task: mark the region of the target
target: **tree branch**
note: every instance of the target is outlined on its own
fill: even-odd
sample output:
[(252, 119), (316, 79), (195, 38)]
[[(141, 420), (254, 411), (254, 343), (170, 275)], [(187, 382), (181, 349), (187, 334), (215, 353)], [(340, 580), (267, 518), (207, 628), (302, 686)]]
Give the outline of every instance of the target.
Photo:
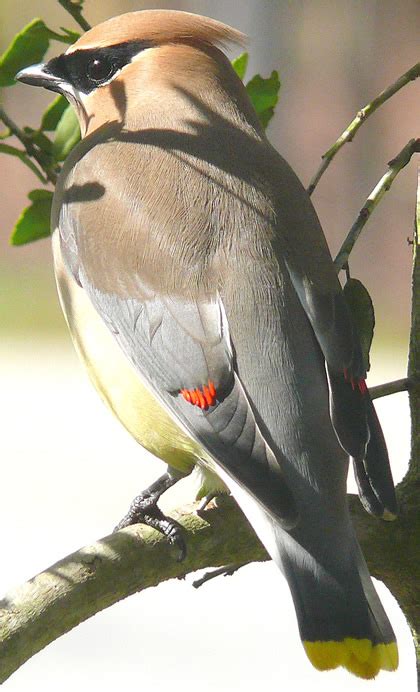
[[(184, 527), (187, 543), (187, 556), (183, 563), (177, 561), (175, 552), (166, 539), (152, 529), (137, 525), (111, 535), (66, 557), (10, 593), (0, 603), (0, 684), (4, 681), (27, 660), (47, 645), (93, 615), (128, 596), (173, 578), (181, 578), (199, 569), (224, 566), (223, 572), (232, 567), (269, 559), (267, 554), (233, 499), (225, 497), (222, 508), (214, 507), (198, 515), (193, 511), (199, 504), (186, 506), (171, 515)], [(399, 522), (383, 522), (368, 515), (362, 508), (358, 498), (349, 495), (352, 514), (372, 574), (385, 582), (397, 597), (409, 619), (416, 622), (416, 590), (412, 585), (420, 582), (420, 565), (415, 554), (416, 528), (420, 523), (418, 504), (401, 501), (402, 509)]]
[(82, 13), (82, 5), (83, 3), (77, 0), (58, 0), (60, 5), (68, 12), (84, 31), (90, 30), (91, 26), (84, 17)]
[(238, 564), (232, 564), (221, 567), (205, 573), (202, 577), (192, 583), (192, 586), (197, 589), (204, 585), (206, 583), (220, 576), (231, 576), (244, 566), (250, 563), (242, 563)]
[[(414, 537), (412, 560), (412, 573), (407, 580), (407, 586), (412, 589), (415, 606), (414, 610), (410, 608), (406, 609), (403, 603), (400, 603), (411, 629), (416, 652), (418, 684), (420, 690), (420, 575), (416, 572), (420, 565), (418, 544), (420, 533), (420, 498), (420, 383), (417, 375), (420, 371), (420, 168), (418, 174), (417, 197), (414, 227), (413, 251), (412, 290), (412, 305), (408, 368), (408, 377), (415, 382), (408, 389), (411, 421), (411, 451), (408, 471), (401, 485), (404, 502), (416, 508), (418, 513), (413, 516), (413, 524), (407, 527), (408, 532)], [(396, 599), (400, 602), (396, 592)]]
[(388, 164), (389, 170), (384, 174), (371, 193), (360, 211), (358, 216), (351, 228), (334, 261), (337, 271), (341, 270), (348, 260), (350, 254), (364, 226), (367, 222), (376, 207), (384, 195), (390, 188), (397, 175), (409, 162), (414, 153), (420, 152), (420, 139), (411, 139), (396, 157)]
[(397, 380), (372, 387), (369, 388), (369, 392), (372, 399), (380, 398), (397, 393), (409, 390), (416, 378), (410, 379), (412, 378), (403, 378), (398, 380)]
[(420, 484), (420, 382), (418, 376), (420, 369), (420, 167), (418, 173), (417, 199), (416, 206), (414, 230), (413, 247), (412, 296), (411, 328), (410, 333), (408, 372), (409, 379), (417, 377), (414, 387), (410, 387), (409, 396), (411, 419), (411, 454), (408, 478), (415, 480)]
[(371, 115), (384, 103), (403, 87), (411, 81), (420, 76), (420, 62), (411, 68), (391, 85), (383, 91), (372, 101), (358, 112), (356, 116), (337, 140), (328, 151), (323, 154), (321, 165), (311, 180), (307, 190), (310, 195), (313, 193), (320, 179), (337, 153), (347, 142), (351, 142), (354, 138), (358, 130), (366, 119)]
[(199, 569), (222, 566), (233, 562), (242, 563), (269, 558), (234, 501), (226, 498), (222, 508), (209, 509), (199, 516), (193, 512), (194, 506), (185, 507), (172, 515), (185, 529), (188, 550), (186, 559), (181, 563), (176, 560), (176, 552), (161, 535), (154, 530), (137, 525), (111, 535), (66, 557), (9, 594), (0, 603), (0, 684), (4, 681), (28, 659), (58, 637), (101, 610), (132, 594), (172, 578), (180, 578)]

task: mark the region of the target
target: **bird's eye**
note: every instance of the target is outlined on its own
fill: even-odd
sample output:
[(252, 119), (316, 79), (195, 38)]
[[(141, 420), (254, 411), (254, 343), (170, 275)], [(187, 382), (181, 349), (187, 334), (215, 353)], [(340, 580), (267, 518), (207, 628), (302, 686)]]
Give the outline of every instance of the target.
[(87, 75), (90, 80), (95, 83), (98, 84), (108, 80), (113, 74), (115, 70), (114, 66), (108, 59), (102, 58), (95, 58), (88, 63), (87, 68)]

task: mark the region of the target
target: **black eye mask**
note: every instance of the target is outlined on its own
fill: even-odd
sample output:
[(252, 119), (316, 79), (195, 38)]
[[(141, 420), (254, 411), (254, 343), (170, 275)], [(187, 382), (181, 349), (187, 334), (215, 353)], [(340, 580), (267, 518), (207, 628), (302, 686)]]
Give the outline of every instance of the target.
[(87, 94), (96, 88), (110, 81), (118, 71), (132, 60), (134, 56), (143, 50), (152, 46), (151, 42), (139, 41), (133, 41), (103, 48), (81, 49), (67, 55), (63, 54), (49, 61), (45, 67), (45, 71), (70, 84), (79, 91)]

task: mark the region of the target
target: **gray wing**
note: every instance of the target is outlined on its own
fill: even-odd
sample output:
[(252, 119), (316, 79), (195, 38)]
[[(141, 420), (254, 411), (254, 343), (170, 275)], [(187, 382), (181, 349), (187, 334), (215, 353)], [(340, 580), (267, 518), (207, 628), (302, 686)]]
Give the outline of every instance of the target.
[(278, 234), (277, 250), (285, 261), (291, 279), (297, 294), (317, 337), (327, 363), (335, 372), (341, 372), (345, 369), (355, 378), (365, 377), (358, 338), (337, 276), (323, 231), (312, 203), (300, 181), (285, 161), (275, 152), (276, 170), (276, 207)]
[[(217, 292), (189, 297), (162, 289), (162, 283), (156, 275), (147, 281), (124, 259), (115, 256), (116, 244), (107, 245), (97, 217), (100, 204), (91, 209), (87, 203), (79, 205), (72, 199), (74, 185), (71, 178), (64, 198), (64, 203), (57, 212), (63, 259), (81, 287), (87, 292), (95, 308), (142, 379), (173, 418), (189, 435), (199, 443), (219, 468), (254, 498), (286, 528), (291, 528), (297, 521), (295, 504), (282, 472), (281, 459), (276, 458), (259, 429), (249, 401), (236, 372), (224, 308)], [(93, 237), (90, 256), (86, 249), (90, 234), (102, 233), (101, 241)], [(108, 191), (112, 198), (114, 203), (114, 191)]]
[[(151, 294), (146, 298), (121, 298), (114, 294), (105, 294), (95, 288), (81, 268), (79, 272), (80, 283), (88, 293), (96, 309), (113, 333), (120, 346), (146, 384), (181, 427), (202, 446), (218, 465), (256, 499), (288, 529), (297, 521), (294, 501), (283, 476), (281, 466), (260, 432), (249, 402), (235, 371), (227, 324), (222, 303), (218, 295), (205, 301), (190, 301)], [(138, 293), (144, 296), (144, 284)]]
[(310, 199), (300, 182), (284, 161), (280, 159), (281, 179), (279, 183), (279, 209), (278, 214), (280, 233), (279, 251), (283, 254), (289, 274), (296, 292), (311, 324), (325, 358), (330, 394), (330, 416), (339, 441), (353, 459), (356, 478), (363, 504), (371, 513), (383, 516), (396, 514), (397, 510), (394, 486), (384, 437), (369, 393), (364, 383), (365, 373), (359, 338), (348, 307), (320, 224)]
[(303, 307), (310, 321), (326, 361), (326, 367), (330, 392), (330, 411), (331, 419), (339, 441), (348, 454), (357, 459), (364, 459), (369, 439), (366, 405), (367, 390), (364, 386), (365, 373), (359, 339), (355, 329), (337, 277), (331, 275), (326, 283), (311, 281), (309, 276), (312, 266), (306, 271), (301, 257), (297, 261), (289, 260), (286, 264), (293, 284)]
[(326, 362), (330, 392), (330, 410), (332, 423), (342, 447), (353, 457), (363, 459), (369, 437), (365, 406), (362, 393), (358, 386), (352, 387), (351, 380), (357, 384), (365, 375), (359, 340), (337, 276), (325, 238), (314, 208), (309, 197), (297, 177), (281, 157), (276, 157), (278, 190), (276, 195), (278, 236), (274, 250), (283, 258), (298, 298), (310, 322)]

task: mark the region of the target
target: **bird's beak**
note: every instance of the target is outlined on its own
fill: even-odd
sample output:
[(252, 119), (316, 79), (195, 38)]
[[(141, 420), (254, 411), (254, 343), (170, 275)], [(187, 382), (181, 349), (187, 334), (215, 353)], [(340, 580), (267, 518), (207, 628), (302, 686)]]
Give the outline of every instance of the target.
[(48, 70), (48, 63), (39, 63), (23, 69), (16, 74), (15, 79), (26, 84), (36, 86), (40, 86), (55, 92), (62, 93), (65, 91), (65, 84), (62, 79), (59, 78), (53, 74)]

